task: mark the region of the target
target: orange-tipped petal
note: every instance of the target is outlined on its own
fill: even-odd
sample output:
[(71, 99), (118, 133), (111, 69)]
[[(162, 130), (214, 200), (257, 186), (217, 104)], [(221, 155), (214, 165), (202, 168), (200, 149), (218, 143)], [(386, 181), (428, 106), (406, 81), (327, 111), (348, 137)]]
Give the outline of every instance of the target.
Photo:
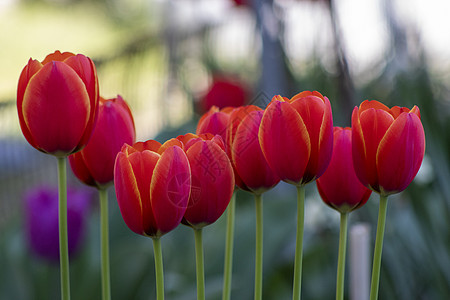
[(383, 110), (389, 112), (390, 110), (387, 106), (380, 102), (375, 100), (366, 100), (362, 102), (359, 107), (359, 110), (361, 113), (366, 110), (371, 108)]
[(150, 190), (151, 204), (154, 214), (158, 231), (156, 236), (160, 236), (174, 229), (181, 221), (187, 207), (191, 186), (191, 173), (189, 163), (185, 153), (179, 146), (171, 146), (164, 151), (154, 170)]
[(380, 109), (369, 108), (367, 110), (360, 112), (360, 122), (361, 128), (364, 138), (364, 143), (366, 151), (363, 167), (363, 172), (365, 177), (364, 181), (368, 183), (374, 190), (379, 191), (376, 163), (376, 158), (378, 150), (378, 147), (387, 130), (391, 125), (394, 119), (390, 113)]
[(311, 149), (309, 161), (303, 179), (303, 183), (307, 183), (322, 175), (328, 165), (331, 157), (333, 144), (333, 126), (331, 108), (328, 98), (324, 97), (319, 93), (306, 91), (294, 96), (291, 103), (292, 107), (296, 109), (305, 124), (309, 134)]
[(53, 153), (61, 151), (66, 153), (70, 153), (78, 147), (80, 141), (85, 133), (89, 118), (91, 108), (89, 97), (83, 82), (73, 70), (62, 62), (54, 62), (46, 65), (31, 78), (25, 92), (22, 107), (22, 111), (26, 125), (32, 134), (37, 148), (48, 153)]
[(377, 155), (377, 168), (379, 180), (379, 184), (384, 194), (398, 193), (406, 188), (414, 178), (418, 171), (423, 160), (425, 149), (425, 137), (423, 127), (419, 118), (415, 113), (402, 113), (392, 124), (381, 141)]
[(263, 116), (259, 130), (259, 139), (262, 151), (269, 165), (281, 179), (287, 182), (295, 184), (301, 184), (305, 170), (309, 160), (311, 151), (311, 146), (309, 134), (304, 122), (296, 110), (287, 102), (273, 101), (266, 109)]
[(115, 190), (119, 207), (123, 218), (128, 227), (134, 232), (138, 234), (144, 234), (144, 229), (143, 224), (141, 198), (136, 179), (136, 178), (132, 167), (125, 152), (120, 152), (117, 156), (115, 164), (114, 181)]
[(45, 64), (54, 61), (64, 61), (68, 58), (74, 56), (74, 54), (70, 52), (62, 52), (62, 53), (58, 50), (53, 53), (46, 56), (44, 60), (43, 59), (42, 64)]

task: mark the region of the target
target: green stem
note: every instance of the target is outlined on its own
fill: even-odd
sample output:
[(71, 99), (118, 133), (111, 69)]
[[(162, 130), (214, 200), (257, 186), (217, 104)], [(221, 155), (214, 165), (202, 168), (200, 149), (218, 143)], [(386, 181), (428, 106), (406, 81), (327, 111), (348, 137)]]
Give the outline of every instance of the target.
[(201, 228), (199, 229), (194, 229), (195, 241), (196, 263), (197, 285), (197, 299), (200, 300), (205, 300), (205, 289), (204, 266), (203, 246), (202, 237), (202, 230)]
[(111, 300), (110, 281), (110, 277), (109, 254), (109, 245), (108, 204), (108, 195), (106, 189), (99, 189), (100, 208), (101, 238), (101, 254), (102, 288), (102, 292), (103, 300)]
[(374, 300), (378, 299), (378, 294), (380, 275), (381, 262), (383, 242), (384, 236), (386, 219), (387, 211), (387, 196), (380, 195), (380, 204), (379, 208), (377, 229), (375, 245), (373, 263), (371, 285), (370, 300)]
[(157, 300), (164, 300), (164, 286), (163, 265), (163, 261), (162, 256), (161, 243), (160, 238), (152, 238), (153, 242), (154, 254), (155, 264), (156, 284), (157, 296)]
[(223, 289), (222, 300), (230, 300), (231, 296), (232, 271), (233, 257), (234, 230), (235, 216), (235, 206), (236, 192), (234, 192), (229, 204), (227, 211), (227, 216), (226, 239), (225, 251), (224, 268), (224, 278)]
[(297, 186), (297, 221), (296, 246), (295, 253), (294, 272), (293, 295), (293, 300), (297, 300), (301, 299), (301, 287), (302, 267), (303, 245), (304, 219), (304, 211), (305, 193), (305, 189), (304, 185), (299, 185), (301, 186)]
[(262, 284), (263, 262), (263, 210), (262, 195), (255, 195), (256, 221), (256, 238), (255, 261), (255, 283), (254, 300), (262, 300)]
[(57, 157), (58, 165), (58, 179), (59, 201), (59, 235), (60, 257), (60, 267), (61, 289), (61, 300), (70, 300), (70, 286), (69, 265), (68, 244), (67, 221), (67, 190), (66, 167), (66, 157)]
[(344, 300), (344, 287), (345, 269), (346, 251), (347, 237), (348, 215), (347, 211), (340, 214), (340, 229), (339, 244), (338, 263), (337, 272), (336, 295), (336, 300)]

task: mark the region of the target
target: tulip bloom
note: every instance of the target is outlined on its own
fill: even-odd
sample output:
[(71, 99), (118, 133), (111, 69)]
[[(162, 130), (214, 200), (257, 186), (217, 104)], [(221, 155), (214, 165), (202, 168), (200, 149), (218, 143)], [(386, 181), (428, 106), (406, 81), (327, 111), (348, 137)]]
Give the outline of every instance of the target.
[(177, 146), (162, 147), (158, 141), (150, 140), (144, 143), (140, 141), (132, 146), (125, 144), (116, 157), (114, 176), (115, 189), (120, 210), (123, 218), (128, 227), (135, 233), (154, 238), (158, 238), (175, 228), (181, 222), (187, 207), (191, 186), (191, 174), (189, 162), (183, 149)]
[(348, 218), (349, 212), (360, 207), (366, 203), (372, 191), (361, 184), (356, 175), (353, 167), (352, 154), (352, 132), (350, 128), (334, 127), (334, 139), (333, 152), (330, 164), (322, 176), (316, 180), (317, 187), (322, 199), (326, 204), (340, 212), (340, 231), (338, 261), (337, 274), (336, 299), (340, 300), (344, 299), (344, 288), (345, 266), (347, 236)]
[(408, 108), (395, 106), (390, 109), (379, 101), (365, 101), (353, 110), (352, 119), (353, 161), (356, 173), (360, 181), (372, 190), (385, 196), (403, 191), (411, 182), (417, 173), (423, 160), (425, 149), (425, 139), (424, 130), (420, 118), (419, 108), (415, 105), (410, 111)]
[(387, 210), (387, 200), (389, 195), (403, 191), (411, 182), (417, 173), (423, 160), (425, 149), (425, 139), (424, 130), (420, 118), (419, 108), (415, 105), (410, 111), (408, 108), (395, 106), (390, 109), (381, 102), (365, 100), (359, 107), (355, 107), (352, 114), (352, 147), (354, 168), (359, 179), (365, 186), (380, 194), (380, 202), (376, 237), (372, 273), (370, 300), (378, 299), (378, 293), (383, 243)]
[(197, 136), (189, 134), (189, 135), (177, 137), (185, 140), (184, 149), (190, 164), (192, 179), (192, 183), (191, 192), (188, 205), (182, 222), (196, 229), (198, 229), (213, 223), (222, 215), (229, 203), (234, 189), (234, 176), (232, 167), (228, 157), (224, 150), (224, 144), (222, 138), (218, 135), (203, 135)]
[[(27, 191), (25, 198), (25, 227), (28, 243), (31, 250), (38, 256), (50, 262), (59, 262), (60, 253), (59, 248), (58, 217), (58, 192), (57, 188), (45, 187), (40, 186)], [(79, 251), (82, 246), (87, 218), (91, 208), (91, 192), (84, 190), (80, 190), (68, 189), (68, 250), (70, 257), (74, 257)]]
[(333, 125), (330, 101), (318, 92), (303, 91), (290, 99), (279, 96), (275, 96), (265, 110), (258, 133), (259, 139), (263, 153), (269, 165), (283, 181), (296, 185), (297, 189), (297, 231), (294, 270), (293, 299), (301, 299), (301, 284), (303, 241), (304, 213), (305, 185), (321, 176), (325, 171), (331, 159), (333, 144)]
[(201, 103), (201, 109), (204, 111), (208, 111), (212, 106), (216, 106), (220, 108), (229, 107), (239, 107), (243, 105), (247, 102), (247, 94), (246, 87), (241, 82), (229, 78), (216, 76), (213, 80), (212, 84), (209, 90), (202, 100)]
[(324, 202), (331, 207), (342, 213), (349, 212), (358, 208), (365, 204), (370, 196), (372, 191), (361, 184), (355, 173), (353, 166), (352, 153), (352, 132), (350, 128), (334, 127), (334, 141), (332, 158), (328, 167), (322, 176), (316, 180), (317, 187), (321, 197)]
[(80, 150), (86, 145), (92, 133), (96, 120), (99, 99), (98, 82), (95, 67), (91, 59), (81, 54), (75, 55), (71, 53), (58, 51), (49, 55), (41, 62), (30, 59), (20, 75), (17, 93), (17, 107), (21, 129), (27, 141), (35, 148), (45, 153), (61, 156), (67, 156)]
[(212, 106), (200, 119), (198, 122), (196, 132), (197, 135), (203, 134), (210, 133), (214, 135), (219, 134), (225, 141), (226, 137), (226, 134), (230, 118), (230, 113), (234, 110), (230, 106), (220, 110), (217, 106)]
[(262, 150), (267, 161), (276, 174), (284, 181), (297, 185), (302, 185), (308, 183), (321, 176), (327, 167), (331, 158), (333, 142), (333, 126), (331, 108), (329, 100), (318, 92), (305, 91), (296, 95), (291, 99), (275, 96), (264, 112), (259, 131), (259, 138)]
[(123, 144), (134, 144), (135, 140), (135, 127), (132, 114), (128, 106), (119, 94), (116, 98), (107, 100), (100, 97), (98, 119), (92, 136), (85, 148), (69, 157), (69, 161), (74, 174), (83, 182), (88, 185), (99, 187), (104, 187), (110, 184), (114, 178), (114, 164), (117, 153), (121, 150)]
[(264, 156), (258, 138), (258, 133), (263, 115), (263, 111), (255, 106), (253, 107), (243, 107), (238, 109), (232, 113), (230, 129), (227, 136), (229, 145), (229, 150), (236, 172), (239, 176), (238, 186), (243, 189), (251, 192), (255, 194), (261, 194), (275, 186), (280, 180), (276, 173), (271, 169)]

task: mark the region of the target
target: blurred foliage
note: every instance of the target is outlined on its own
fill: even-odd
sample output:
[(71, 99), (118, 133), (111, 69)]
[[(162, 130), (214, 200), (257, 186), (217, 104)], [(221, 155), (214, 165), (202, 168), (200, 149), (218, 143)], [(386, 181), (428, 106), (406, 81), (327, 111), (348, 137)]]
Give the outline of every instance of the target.
[[(403, 193), (390, 197), (384, 244), (379, 299), (410, 299), (433, 300), (447, 299), (450, 292), (450, 97), (447, 83), (431, 72), (418, 40), (409, 40), (409, 51), (400, 51), (393, 37), (391, 49), (378, 65), (384, 66), (380, 75), (363, 84), (345, 82), (350, 89), (342, 92), (342, 78), (345, 74), (345, 51), (340, 57), (330, 54), (334, 67), (327, 66), (318, 51), (297, 69), (281, 46), (282, 75), (276, 72), (271, 76), (283, 76), (287, 83), (283, 94), (289, 97), (301, 90), (319, 90), (331, 99), (335, 126), (350, 126), (349, 108), (366, 99), (377, 99), (388, 105), (419, 106), (427, 139), (426, 158), (417, 179)], [(106, 94), (120, 92), (130, 103), (138, 124), (138, 137), (162, 140), (194, 131), (198, 115), (195, 108), (215, 72), (232, 73), (253, 87), (252, 102), (263, 106), (271, 97), (260, 84), (263, 70), (258, 58), (266, 48), (258, 36), (261, 26), (257, 10), (241, 8), (229, 17), (242, 27), (243, 37), (249, 46), (236, 54), (230, 54), (221, 48), (219, 37), (227, 36), (223, 24), (200, 19), (177, 23), (166, 11), (173, 3), (152, 2), (153, 8), (145, 1), (95, 0), (65, 0), (43, 1), (27, 0), (19, 4), (26, 10), (49, 10), (49, 14), (74, 9), (78, 11), (89, 10), (92, 17), (100, 13), (108, 20), (113, 42), (108, 44), (110, 49), (99, 49), (93, 57), (98, 67), (102, 89)], [(45, 182), (56, 182), (54, 161), (32, 149), (16, 136), (0, 139), (1, 192), (0, 231), (0, 299), (59, 299), (59, 267), (39, 260), (29, 252), (22, 230), (21, 199), (25, 186)], [(295, 188), (283, 183), (264, 195), (264, 299), (289, 299), (291, 294), (295, 240)], [(322, 204), (313, 183), (307, 187), (305, 240), (302, 290), (304, 299), (334, 299), (339, 225), (338, 214)], [(113, 192), (110, 187), (110, 234), (112, 294), (114, 299), (152, 299), (155, 294), (152, 240), (133, 234), (123, 222)], [(192, 229), (181, 226), (162, 238), (167, 299), (196, 299), (194, 242)], [(232, 299), (251, 299), (253, 295), (254, 251), (254, 201), (248, 193), (238, 191), (233, 272)], [(100, 299), (99, 220), (94, 213), (90, 218), (84, 250), (70, 263), (72, 299)], [(225, 216), (204, 230), (206, 299), (221, 299), (225, 228)], [(363, 222), (371, 225), (372, 241), (375, 236), (378, 200), (374, 194), (366, 206), (351, 214), (350, 223)], [(2, 116), (8, 116), (16, 108), (9, 98), (0, 100)], [(406, 28), (390, 28), (390, 35), (398, 37)], [(236, 47), (244, 42), (237, 38), (231, 39)], [(351, 93), (351, 99), (342, 99), (346, 94)], [(344, 80), (354, 80), (353, 73)], [(69, 174), (72, 184), (79, 184)], [(191, 0), (185, 5), (195, 5)]]

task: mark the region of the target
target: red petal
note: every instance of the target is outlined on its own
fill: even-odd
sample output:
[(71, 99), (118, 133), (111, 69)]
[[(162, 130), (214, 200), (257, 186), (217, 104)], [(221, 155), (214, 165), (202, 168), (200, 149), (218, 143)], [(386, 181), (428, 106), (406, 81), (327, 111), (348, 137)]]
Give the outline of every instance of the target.
[(83, 55), (79, 54), (78, 55), (67, 58), (64, 62), (74, 70), (82, 80), (85, 85), (90, 101), (90, 106), (91, 108), (89, 118), (89, 123), (87, 124), (85, 133), (83, 137), (80, 141), (80, 148), (87, 144), (95, 126), (98, 113), (99, 91), (97, 73), (94, 64), (91, 59)]
[(84, 183), (91, 186), (96, 186), (96, 183), (88, 168), (81, 152), (77, 152), (77, 153), (70, 155), (68, 158), (70, 165), (71, 168), (76, 177)]
[(270, 167), (263, 154), (259, 143), (258, 134), (261, 121), (263, 115), (263, 111), (252, 111), (245, 117), (237, 129), (232, 147), (232, 160), (237, 172), (242, 180), (249, 189), (256, 194), (260, 194), (272, 188), (278, 183), (280, 179)]
[(390, 110), (387, 106), (380, 102), (375, 100), (365, 100), (360, 104), (359, 109), (360, 113), (370, 108), (383, 110), (389, 112)]
[(142, 214), (141, 214), (143, 230), (147, 235), (152, 236), (157, 233), (158, 229), (151, 198), (150, 191), (151, 181), (153, 180), (154, 170), (161, 155), (151, 151), (145, 150), (142, 152), (136, 152), (131, 154), (128, 159), (132, 167), (140, 197), (140, 201)]
[(117, 156), (115, 164), (114, 179), (114, 183), (117, 200), (123, 218), (128, 227), (135, 233), (143, 235), (144, 233), (142, 214), (141, 198), (136, 179), (133, 169), (125, 153), (121, 152)]
[(38, 72), (42, 68), (42, 64), (38, 61), (30, 58), (27, 64), (22, 71), (19, 78), (17, 94), (17, 105), (19, 120), (20, 125), (23, 133), (26, 139), (33, 147), (37, 147), (37, 146), (25, 122), (23, 114), (23, 98), (27, 87), (32, 76)]
[(303, 121), (297, 111), (287, 102), (273, 101), (265, 110), (261, 123), (259, 131), (259, 140), (264, 155), (268, 163), (278, 176), (284, 181), (295, 184), (301, 184), (311, 151), (311, 146), (307, 129)]
[(367, 182), (374, 189), (378, 192), (378, 180), (376, 164), (376, 158), (380, 142), (384, 136), (394, 120), (393, 116), (390, 113), (383, 110), (370, 108), (364, 111), (360, 112), (360, 121), (362, 133), (364, 140), (365, 149), (366, 151), (364, 161), (364, 168), (365, 180), (361, 182)]
[(384, 194), (396, 193), (402, 191), (411, 183), (418, 171), (423, 160), (425, 149), (425, 137), (423, 128), (419, 117), (413, 113), (402, 113), (393, 123), (380, 143), (379, 150), (377, 156), (377, 164), (380, 186)]
[(334, 141), (333, 152), (330, 164), (324, 174), (316, 181), (319, 192), (324, 202), (341, 212), (350, 211), (364, 204), (372, 192), (360, 183), (356, 175), (353, 167), (352, 152), (351, 130), (349, 128), (345, 129), (335, 127), (334, 134)]
[(308, 131), (311, 147), (309, 162), (304, 174), (303, 183), (306, 183), (311, 181), (323, 174), (330, 160), (333, 146), (333, 127), (331, 111), (331, 107), (328, 99), (319, 94), (320, 98), (313, 92), (304, 92), (294, 96), (293, 99), (297, 99), (290, 103), (297, 111), (301, 117)]
[(41, 70), (32, 77), (25, 92), (22, 109), (24, 120), (38, 148), (49, 153), (65, 153), (70, 154), (77, 147), (85, 132), (89, 119), (88, 119), (91, 112), (90, 101), (84, 85), (77, 74), (69, 67), (61, 62), (54, 62), (44, 66)]
[(159, 160), (154, 170), (150, 188), (151, 204), (155, 218), (158, 231), (156, 236), (160, 236), (174, 229), (180, 222), (186, 210), (190, 193), (191, 185), (191, 173), (189, 163), (185, 153), (179, 146), (173, 146), (166, 149)]
[(225, 152), (215, 142), (209, 141), (198, 141), (188, 149), (187, 154), (190, 164), (192, 176), (192, 187), (188, 207), (184, 215), (184, 220), (195, 228), (200, 228), (216, 221), (223, 213), (227, 207), (232, 195), (234, 187), (234, 178), (232, 166)]
[(85, 148), (81, 151), (87, 167), (90, 171), (91, 175), (100, 186), (107, 184), (113, 180), (113, 170), (115, 158), (117, 154), (121, 149), (124, 143), (129, 144), (133, 144), (135, 140), (135, 131), (133, 118), (127, 105), (123, 100), (117, 102), (115, 99), (107, 100), (102, 98), (99, 106), (99, 115), (95, 129), (89, 142)]
[(58, 50), (53, 53), (46, 56), (44, 60), (42, 62), (43, 65), (50, 62), (55, 61), (63, 61), (70, 57), (74, 56), (74, 54), (69, 52), (64, 52), (62, 53)]

